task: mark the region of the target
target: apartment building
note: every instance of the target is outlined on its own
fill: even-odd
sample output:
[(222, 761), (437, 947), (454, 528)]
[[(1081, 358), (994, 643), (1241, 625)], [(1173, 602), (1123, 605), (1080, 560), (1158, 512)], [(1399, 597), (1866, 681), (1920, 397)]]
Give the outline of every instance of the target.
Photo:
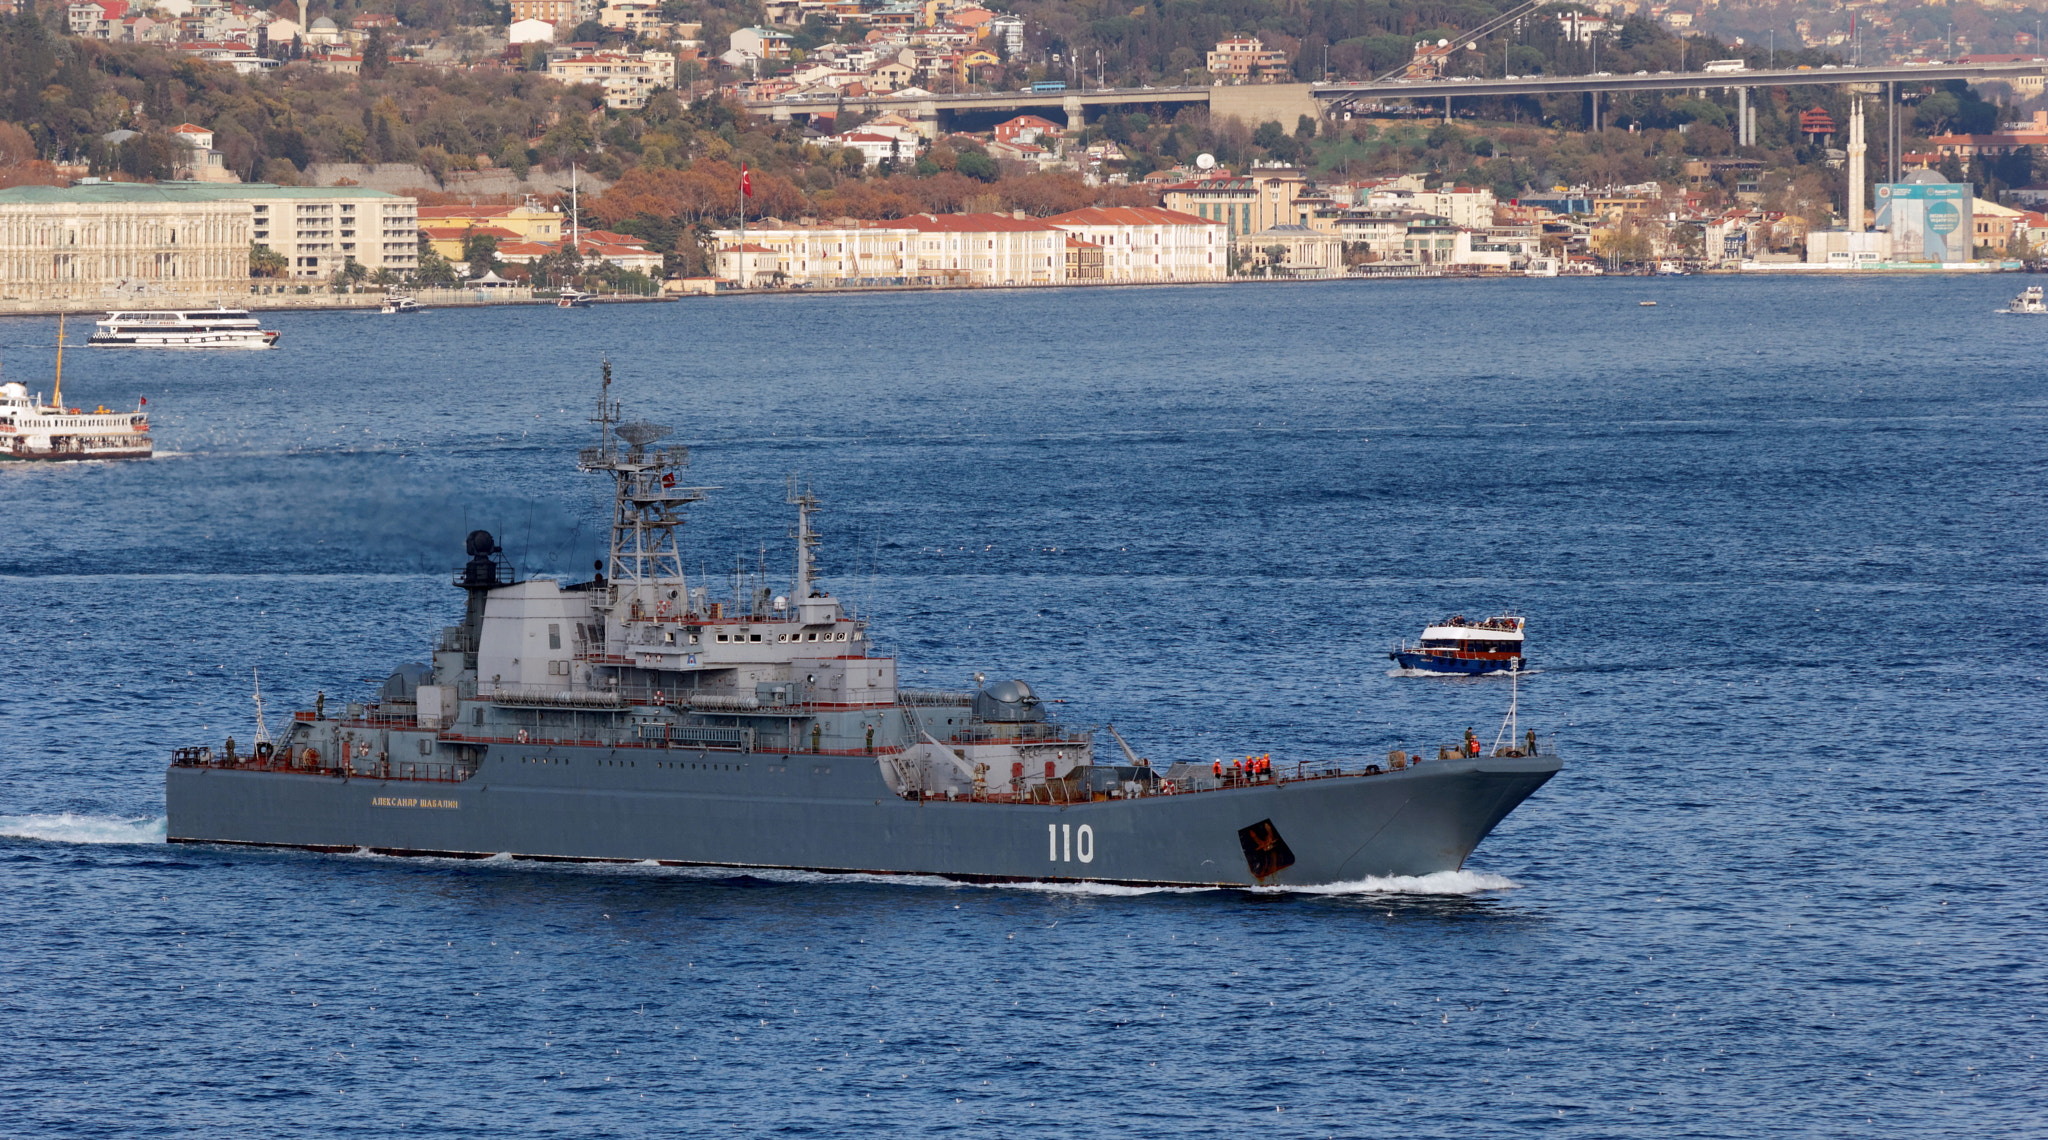
[(604, 27), (626, 31), (638, 36), (659, 34), (667, 28), (659, 4), (640, 0), (612, 0), (600, 10), (599, 21)]
[(1216, 80), (1228, 82), (1275, 82), (1290, 78), (1291, 68), (1285, 52), (1266, 48), (1257, 37), (1237, 37), (1216, 43), (1215, 49), (1207, 54), (1206, 68)]
[(221, 194), (246, 200), (251, 210), (251, 239), (286, 257), (288, 277), (320, 281), (343, 269), (351, 259), (372, 272), (410, 273), (418, 268), (418, 211), (415, 199), (353, 187), (291, 187), (251, 184), (211, 188)]
[(579, 5), (576, 0), (511, 0), (511, 18), (514, 22), (525, 20), (540, 20), (552, 25), (571, 25), (575, 23)]
[(634, 110), (644, 108), (655, 89), (674, 86), (675, 56), (669, 52), (645, 51), (628, 53), (597, 53), (549, 59), (546, 74), (568, 85), (595, 84), (604, 89), (607, 106), (613, 109)]
[(1224, 174), (1161, 187), (1162, 205), (1169, 210), (1194, 215), (1205, 220), (1224, 222), (1230, 241), (1243, 234), (1258, 232), (1281, 224), (1310, 224), (1312, 209), (1297, 203), (1306, 188), (1304, 174), (1288, 167), (1255, 167), (1245, 175)]

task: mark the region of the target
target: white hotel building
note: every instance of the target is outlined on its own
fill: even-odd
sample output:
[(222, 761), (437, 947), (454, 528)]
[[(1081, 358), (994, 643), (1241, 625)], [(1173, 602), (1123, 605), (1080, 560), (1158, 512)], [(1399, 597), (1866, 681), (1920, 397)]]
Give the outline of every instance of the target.
[(747, 249), (740, 249), (738, 229), (717, 230), (716, 276), (748, 288), (779, 284), (836, 284), (853, 280), (881, 278), (924, 279), (957, 286), (1017, 286), (1067, 283), (1066, 242), (1072, 235), (1104, 248), (1104, 282), (1171, 282), (1224, 280), (1229, 265), (1225, 224), (1159, 208), (1092, 208), (1040, 220), (999, 213), (920, 215), (889, 222), (812, 226), (773, 225), (746, 229)]

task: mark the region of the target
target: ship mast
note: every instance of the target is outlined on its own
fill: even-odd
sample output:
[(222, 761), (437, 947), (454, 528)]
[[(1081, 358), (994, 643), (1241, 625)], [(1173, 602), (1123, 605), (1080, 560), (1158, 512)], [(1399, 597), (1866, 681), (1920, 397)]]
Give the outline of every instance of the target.
[(1511, 660), (1511, 698), (1509, 707), (1501, 726), (1497, 733), (1491, 752), (1496, 756), (1501, 753), (1504, 740), (1508, 747), (1513, 747), (1519, 730), (1518, 715), (1518, 699), (1520, 660), (1519, 656)]
[(252, 680), (254, 685), (253, 696), (256, 714), (255, 744), (270, 743), (270, 738), (264, 718), (263, 707), (264, 703), (260, 688), (260, 674), (256, 668), (252, 666)]
[(61, 415), (63, 406), (61, 390), (62, 361), (65, 336), (64, 329), (64, 314), (60, 312), (56, 349), (54, 388), (52, 402)]
[(795, 596), (799, 601), (812, 596), (815, 568), (815, 551), (821, 540), (811, 528), (810, 513), (819, 508), (820, 503), (807, 484), (799, 491), (797, 476), (791, 475), (788, 480), (786, 502), (797, 507)]
[(611, 369), (606, 361), (594, 422), (600, 426), (600, 442), (579, 452), (581, 470), (609, 472), (615, 483), (608, 566), (608, 603), (614, 607), (625, 605), (628, 611), (620, 620), (650, 617), (687, 609), (687, 588), (676, 533), (684, 523), (682, 507), (705, 500), (711, 488), (682, 486), (675, 473), (689, 464), (687, 446), (649, 447), (672, 433), (670, 427), (644, 422), (621, 422), (620, 405), (610, 397)]

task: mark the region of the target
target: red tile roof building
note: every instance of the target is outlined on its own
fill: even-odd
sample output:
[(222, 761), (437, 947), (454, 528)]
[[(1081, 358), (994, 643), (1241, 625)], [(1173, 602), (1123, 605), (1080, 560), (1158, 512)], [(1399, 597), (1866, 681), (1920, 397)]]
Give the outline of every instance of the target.
[(1162, 207), (1090, 207), (1044, 219), (1049, 224), (1103, 248), (1103, 278), (1108, 281), (1163, 282), (1223, 280), (1228, 274), (1229, 230), (1224, 222)]

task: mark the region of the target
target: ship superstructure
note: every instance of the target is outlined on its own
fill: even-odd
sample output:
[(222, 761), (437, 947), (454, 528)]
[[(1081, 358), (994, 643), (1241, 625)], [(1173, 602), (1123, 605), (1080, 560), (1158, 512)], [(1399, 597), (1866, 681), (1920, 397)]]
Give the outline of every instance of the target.
[(1094, 733), (1060, 725), (1028, 683), (1012, 679), (958, 691), (910, 690), (816, 567), (818, 498), (793, 478), (785, 498), (796, 514), (793, 588), (778, 594), (761, 575), (741, 575), (726, 598), (686, 574), (679, 540), (687, 509), (718, 489), (687, 483), (688, 452), (662, 426), (621, 420), (607, 370), (597, 409), (598, 442), (579, 453), (579, 466), (614, 483), (609, 550), (590, 581), (516, 580), (488, 532), (472, 532), (458, 584), (469, 598), (462, 624), (443, 629), (431, 661), (395, 669), (374, 701), (298, 712), (281, 738), (244, 753), (233, 746), (179, 749), (166, 780), (171, 839), (393, 851), (939, 874), (972, 879), (1080, 879), (1180, 883), (1300, 883), (1454, 869), (1495, 823), (1559, 769), (1555, 755), (1535, 755), (1534, 741), (1440, 749), (1434, 760), (1396, 751), (1380, 762), (1233, 773), (1209, 762), (1179, 762), (1163, 772), (1125, 747), (1121, 763), (1097, 764)]

